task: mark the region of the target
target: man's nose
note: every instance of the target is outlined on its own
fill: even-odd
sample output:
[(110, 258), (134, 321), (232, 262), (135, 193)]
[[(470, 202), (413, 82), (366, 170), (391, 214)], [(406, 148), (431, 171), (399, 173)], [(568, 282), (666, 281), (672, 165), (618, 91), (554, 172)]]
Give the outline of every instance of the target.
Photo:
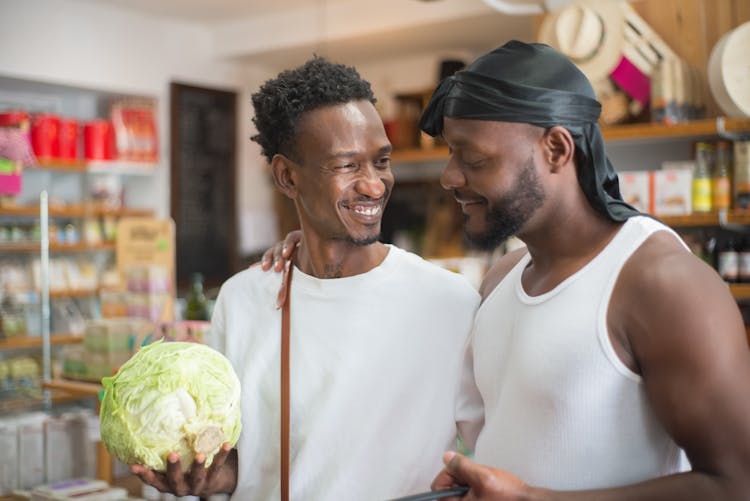
[(465, 186), (466, 180), (461, 170), (457, 165), (452, 156), (451, 156), (446, 166), (442, 172), (440, 178), (440, 182), (442, 187), (447, 190), (451, 190)]
[(382, 173), (377, 170), (374, 166), (370, 164), (365, 167), (357, 184), (357, 189), (359, 193), (376, 199), (381, 197), (385, 194), (386, 188)]

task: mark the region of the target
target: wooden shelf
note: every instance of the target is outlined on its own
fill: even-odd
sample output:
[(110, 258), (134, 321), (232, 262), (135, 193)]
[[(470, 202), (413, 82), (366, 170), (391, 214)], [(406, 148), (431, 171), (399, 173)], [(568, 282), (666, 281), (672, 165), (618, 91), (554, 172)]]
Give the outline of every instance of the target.
[(47, 389), (58, 390), (81, 397), (99, 397), (100, 393), (103, 389), (102, 384), (71, 380), (59, 378), (54, 378), (50, 380), (42, 383), (42, 387)]
[[(42, 338), (35, 336), (17, 336), (13, 337), (0, 339), (0, 350), (13, 349), (36, 348), (42, 346)], [(74, 334), (52, 334), (50, 337), (50, 345), (61, 345), (79, 343), (83, 342), (83, 336)]]
[(121, 161), (114, 160), (107, 161), (46, 161), (40, 162), (36, 165), (28, 168), (32, 171), (43, 171), (65, 173), (82, 173), (105, 174), (136, 175), (152, 175), (156, 170), (158, 164), (147, 162)]
[(750, 225), (750, 211), (729, 211), (724, 217), (718, 212), (714, 212), (704, 213), (695, 213), (687, 215), (675, 216), (664, 216), (656, 215), (660, 220), (669, 226), (677, 228), (712, 226), (720, 226), (726, 224)]
[[(18, 397), (5, 400), (0, 400), (0, 413), (21, 410), (26, 410), (39, 407), (44, 404), (44, 400), (40, 398), (28, 397)], [(53, 404), (59, 404), (73, 402), (90, 397), (90, 395), (84, 395), (79, 393), (75, 394), (66, 391), (52, 390), (50, 396)]]
[[(750, 119), (721, 117), (698, 120), (671, 125), (651, 123), (628, 124), (615, 126), (603, 127), (602, 132), (605, 141), (615, 142), (620, 141), (683, 138), (706, 136), (716, 136), (724, 131), (733, 133), (742, 132), (750, 133)], [(446, 160), (449, 156), (448, 148), (444, 146), (438, 146), (431, 148), (421, 148), (394, 150), (392, 157), (392, 163), (414, 163)]]
[(83, 298), (96, 296), (99, 292), (99, 289), (73, 289), (69, 290), (54, 290), (50, 291), (50, 299), (56, 299)]
[[(106, 242), (95, 244), (91, 244), (82, 242), (75, 244), (56, 244), (50, 243), (49, 248), (50, 252), (82, 252), (105, 251), (114, 251), (116, 247), (116, 242)], [(6, 243), (0, 244), (0, 252), (31, 253), (40, 253), (40, 242), (24, 242), (22, 243)]]
[(730, 290), (735, 299), (750, 299), (750, 283), (741, 283), (737, 284), (729, 284)]
[(720, 135), (723, 131), (730, 132), (750, 132), (750, 119), (718, 117), (698, 120), (670, 125), (651, 123), (617, 125), (619, 126), (602, 127), (602, 135), (606, 141), (633, 140), (709, 136)]
[[(50, 206), (49, 211), (50, 217), (76, 218), (89, 217), (111, 216), (122, 217), (126, 216), (141, 217), (149, 217), (153, 216), (153, 210), (149, 209), (131, 208), (121, 208), (117, 209), (109, 208), (92, 204), (77, 204), (66, 206)], [(39, 207), (35, 205), (29, 206), (10, 206), (0, 206), (0, 216), (24, 216), (39, 217)]]

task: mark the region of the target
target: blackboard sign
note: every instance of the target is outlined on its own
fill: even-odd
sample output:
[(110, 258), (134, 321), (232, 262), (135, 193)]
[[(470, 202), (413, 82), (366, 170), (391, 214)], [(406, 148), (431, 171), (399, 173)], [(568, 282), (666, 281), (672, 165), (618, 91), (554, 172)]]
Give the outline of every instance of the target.
[(176, 265), (178, 286), (187, 284), (194, 272), (201, 272), (208, 286), (219, 285), (238, 270), (235, 187), (236, 171), (236, 93), (228, 91), (171, 83), (171, 215), (176, 224)]

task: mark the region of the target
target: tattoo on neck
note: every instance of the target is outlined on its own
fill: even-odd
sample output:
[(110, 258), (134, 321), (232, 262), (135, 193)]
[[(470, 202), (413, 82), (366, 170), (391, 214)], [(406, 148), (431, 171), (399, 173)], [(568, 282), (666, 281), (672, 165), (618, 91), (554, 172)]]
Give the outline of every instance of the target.
[(323, 272), (325, 278), (341, 278), (343, 275), (343, 263), (335, 263), (333, 264), (325, 264)]

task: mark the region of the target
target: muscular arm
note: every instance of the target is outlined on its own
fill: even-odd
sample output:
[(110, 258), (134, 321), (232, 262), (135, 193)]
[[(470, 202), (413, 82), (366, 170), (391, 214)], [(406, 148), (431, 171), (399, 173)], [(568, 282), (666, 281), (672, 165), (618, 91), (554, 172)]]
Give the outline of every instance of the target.
[(741, 315), (727, 286), (712, 269), (684, 249), (667, 233), (657, 233), (634, 255), (624, 269), (614, 292), (608, 319), (612, 334), (624, 334), (635, 364), (642, 377), (646, 394), (658, 417), (675, 442), (686, 451), (693, 469), (690, 473), (647, 483), (637, 493), (638, 499), (746, 499), (750, 494), (750, 356)]
[[(623, 269), (612, 296), (608, 323), (616, 350), (626, 364), (641, 374), (646, 394), (658, 418), (677, 444), (685, 450), (692, 464), (692, 471), (616, 488), (573, 492), (559, 492), (529, 486), (509, 472), (478, 465), (459, 455), (448, 454), (446, 468), (435, 480), (432, 487), (439, 489), (457, 483), (470, 485), (472, 490), (462, 501), (541, 499), (547, 500), (608, 501), (636, 499), (640, 501), (676, 499), (687, 501), (750, 499), (750, 356), (742, 320), (735, 302), (727, 287), (713, 270), (688, 252), (668, 233), (656, 233), (636, 252)], [(489, 273), (486, 281), (498, 280)], [(483, 292), (483, 298), (492, 289), (493, 285)]]

